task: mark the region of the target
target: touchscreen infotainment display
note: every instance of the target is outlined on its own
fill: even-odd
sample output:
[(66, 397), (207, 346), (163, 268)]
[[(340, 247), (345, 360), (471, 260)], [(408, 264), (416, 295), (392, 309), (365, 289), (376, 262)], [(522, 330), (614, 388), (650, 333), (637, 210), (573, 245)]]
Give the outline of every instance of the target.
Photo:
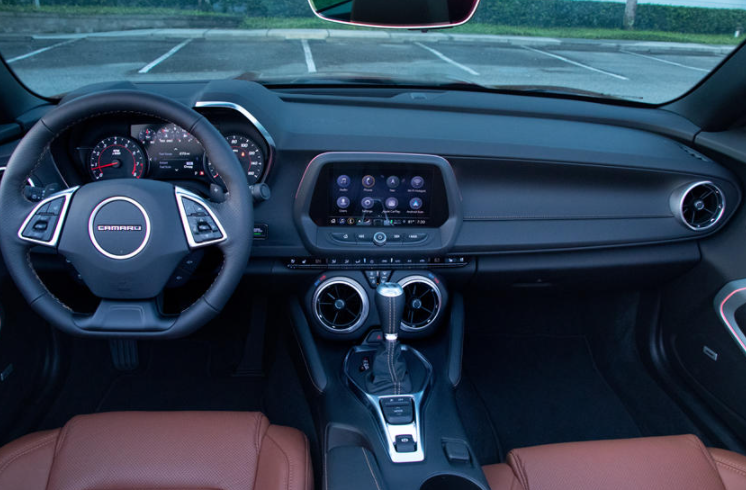
[[(317, 210), (313, 219), (319, 226), (440, 226), (446, 217), (442, 179), (437, 169), (425, 165), (337, 164), (328, 166), (320, 176), (318, 188), (326, 187), (326, 203), (324, 216), (320, 216), (320, 206), (314, 206)], [(314, 198), (318, 201), (324, 199), (323, 192), (317, 192)]]

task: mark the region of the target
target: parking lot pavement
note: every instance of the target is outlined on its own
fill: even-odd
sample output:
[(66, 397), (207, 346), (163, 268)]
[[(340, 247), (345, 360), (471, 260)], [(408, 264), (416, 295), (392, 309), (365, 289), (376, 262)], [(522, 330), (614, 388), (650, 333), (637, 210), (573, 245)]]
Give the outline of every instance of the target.
[(53, 95), (91, 83), (122, 80), (143, 81), (167, 81), (204, 80), (251, 74), (264, 79), (342, 74), (366, 74), (416, 80), (468, 81), (484, 85), (565, 87), (654, 103), (672, 99), (692, 87), (725, 57), (727, 50), (677, 45), (668, 50), (665, 45), (638, 44), (522, 38), (419, 36), (413, 33), (399, 36), (358, 36), (330, 31), (291, 32), (267, 31), (253, 33), (242, 31), (210, 32), (169, 30), (167, 35), (138, 34), (132, 32), (89, 35), (27, 36), (0, 38), (0, 52), (23, 81), (32, 89), (44, 95)]

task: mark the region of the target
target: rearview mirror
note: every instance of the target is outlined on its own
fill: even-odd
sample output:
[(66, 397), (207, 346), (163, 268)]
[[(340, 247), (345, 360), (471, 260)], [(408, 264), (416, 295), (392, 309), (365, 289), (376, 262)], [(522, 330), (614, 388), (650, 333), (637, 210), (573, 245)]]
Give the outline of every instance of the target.
[(309, 0), (310, 5), (316, 15), (322, 19), (334, 22), (371, 27), (392, 28), (424, 29), (450, 27), (462, 24), (468, 21), (472, 17), (480, 0)]

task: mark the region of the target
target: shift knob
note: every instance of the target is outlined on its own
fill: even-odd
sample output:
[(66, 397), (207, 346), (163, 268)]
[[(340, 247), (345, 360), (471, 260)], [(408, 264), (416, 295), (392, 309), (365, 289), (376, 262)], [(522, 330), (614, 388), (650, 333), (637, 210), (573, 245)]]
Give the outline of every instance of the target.
[(390, 282), (380, 283), (376, 290), (375, 301), (381, 322), (381, 326), (385, 339), (389, 341), (394, 341), (398, 339), (399, 330), (403, 315), (405, 304), (405, 296), (403, 288), (397, 283)]

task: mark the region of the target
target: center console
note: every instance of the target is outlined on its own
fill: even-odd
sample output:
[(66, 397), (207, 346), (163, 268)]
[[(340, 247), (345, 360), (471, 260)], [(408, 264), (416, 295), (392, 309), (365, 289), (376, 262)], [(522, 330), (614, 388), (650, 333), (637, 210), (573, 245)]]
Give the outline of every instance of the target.
[(463, 328), (463, 301), (458, 294), (451, 300), (443, 278), (455, 279), (474, 266), (470, 257), (449, 255), (463, 221), (461, 199), (454, 172), (447, 160), (434, 155), (348, 152), (321, 154), (309, 163), (295, 196), (294, 220), (310, 257), (289, 257), (284, 265), (295, 273), (318, 271), (302, 301), (290, 302), (289, 311), (301, 351), (297, 361), (304, 363), (309, 376), (308, 391), (317, 397), (320, 432), (323, 436), (325, 480), (328, 490), (403, 488), (426, 490), (484, 490), (488, 488), (480, 465), (468, 443), (455, 403), (454, 390), (460, 381)]
[(316, 255), (338, 255), (343, 254), (363, 256), (388, 255), (441, 255), (454, 244), (462, 221), (462, 206), (456, 178), (449, 163), (441, 157), (428, 154), (350, 153), (327, 153), (320, 155), (310, 162), (297, 191), (294, 208), (294, 217), (301, 236), (307, 248)]

